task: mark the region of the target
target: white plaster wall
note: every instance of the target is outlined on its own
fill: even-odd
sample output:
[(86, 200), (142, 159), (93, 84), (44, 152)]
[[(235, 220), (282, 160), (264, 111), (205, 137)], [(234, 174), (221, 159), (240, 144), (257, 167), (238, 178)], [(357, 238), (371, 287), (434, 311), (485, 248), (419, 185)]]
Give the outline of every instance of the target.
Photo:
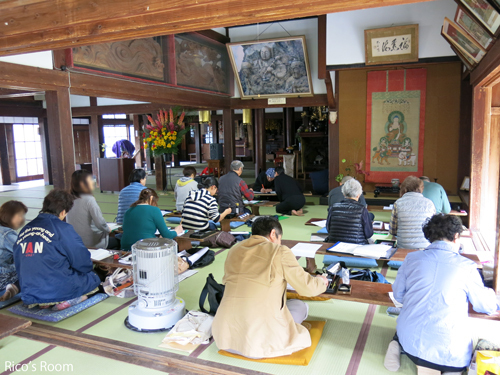
[(327, 14), (327, 65), (336, 65), (365, 63), (364, 30), (410, 24), (419, 24), (419, 58), (450, 56), (455, 55), (449, 45), (440, 34), (444, 16), (453, 19), (457, 6), (455, 2), (450, 0), (438, 0), (434, 1), (402, 5), (329, 14)]
[[(323, 80), (318, 80), (318, 22), (316, 18), (308, 19), (270, 23), (229, 28), (229, 36), (232, 42), (254, 41), (275, 38), (291, 36), (305, 36), (313, 88), (314, 94), (322, 94), (326, 93), (326, 88)], [(240, 97), (240, 93), (235, 80), (235, 97)]]
[(7, 56), (0, 57), (0, 61), (18, 64), (43, 68), (49, 69), (53, 69), (53, 59), (51, 51), (41, 51), (43, 52), (38, 52), (22, 54), (17, 55)]

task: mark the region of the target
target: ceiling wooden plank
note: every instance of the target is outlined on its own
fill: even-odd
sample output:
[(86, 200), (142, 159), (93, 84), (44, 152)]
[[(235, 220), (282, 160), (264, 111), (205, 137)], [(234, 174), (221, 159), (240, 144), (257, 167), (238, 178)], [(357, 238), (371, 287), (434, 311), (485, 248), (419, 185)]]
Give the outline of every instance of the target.
[(313, 5), (309, 0), (288, 0), (279, 2), (246, 0), (167, 0), (162, 1), (128, 0), (125, 5), (122, 0), (68, 0), (64, 1), (48, 0), (14, 8), (0, 9), (0, 55), (64, 48), (84, 45), (193, 31), (207, 29), (281, 20), (353, 10), (420, 2), (423, 0), (316, 0)]

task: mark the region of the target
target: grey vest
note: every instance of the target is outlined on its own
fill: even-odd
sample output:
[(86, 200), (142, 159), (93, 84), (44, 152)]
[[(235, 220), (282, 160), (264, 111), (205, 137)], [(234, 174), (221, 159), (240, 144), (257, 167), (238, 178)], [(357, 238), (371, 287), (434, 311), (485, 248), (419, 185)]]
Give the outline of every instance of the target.
[(395, 206), (397, 210), (397, 242), (399, 248), (412, 249), (417, 249), (426, 248), (430, 244), (424, 236), (422, 229), (423, 225), (427, 219), (434, 215), (436, 211), (432, 201), (424, 197), (421, 193), (413, 192), (408, 192), (395, 202)]
[(328, 232), (329, 234), (325, 242), (345, 242), (359, 244), (367, 244), (368, 242), (365, 236), (362, 223), (362, 215), (365, 209), (364, 205), (351, 199), (344, 198), (341, 202), (333, 204), (329, 213), (329, 224)]
[(243, 213), (243, 208), (244, 208), (241, 189), (239, 185), (242, 180), (233, 170), (220, 178), (219, 182), (218, 195), (219, 211), (222, 212), (229, 207), (233, 209), (234, 214), (237, 202), (239, 205), (240, 213)]

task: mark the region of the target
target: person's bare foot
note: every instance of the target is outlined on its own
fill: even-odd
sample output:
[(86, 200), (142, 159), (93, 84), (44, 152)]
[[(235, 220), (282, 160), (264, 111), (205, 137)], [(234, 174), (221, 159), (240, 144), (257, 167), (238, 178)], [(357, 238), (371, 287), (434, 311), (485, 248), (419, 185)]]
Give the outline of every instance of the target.
[(292, 210), (292, 215), (295, 216), (304, 216), (302, 209), (301, 209), (297, 211), (296, 210)]
[(13, 297), (19, 293), (19, 290), (16, 285), (12, 284), (8, 284), (5, 292), (0, 298), (0, 302), (6, 301)]

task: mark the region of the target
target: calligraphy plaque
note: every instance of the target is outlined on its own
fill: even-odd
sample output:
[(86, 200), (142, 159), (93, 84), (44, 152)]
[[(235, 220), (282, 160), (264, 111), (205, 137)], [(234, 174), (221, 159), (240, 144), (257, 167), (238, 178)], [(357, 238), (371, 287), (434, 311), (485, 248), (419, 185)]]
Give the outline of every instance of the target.
[(365, 30), (365, 61), (367, 65), (394, 64), (398, 63), (418, 61), (418, 24), (385, 28)]

